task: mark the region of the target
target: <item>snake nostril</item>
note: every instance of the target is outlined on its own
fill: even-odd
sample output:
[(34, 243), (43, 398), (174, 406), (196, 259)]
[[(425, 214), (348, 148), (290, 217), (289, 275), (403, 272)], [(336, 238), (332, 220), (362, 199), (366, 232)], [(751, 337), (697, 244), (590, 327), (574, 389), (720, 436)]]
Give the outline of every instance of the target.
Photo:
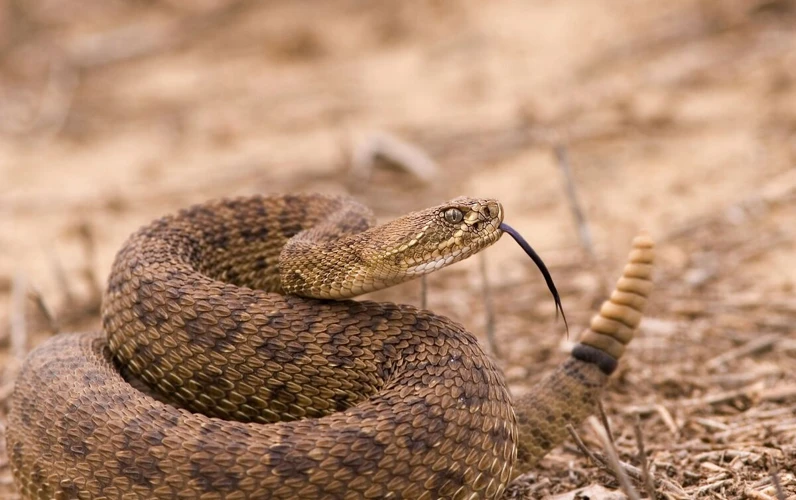
[(494, 218), (498, 217), (501, 211), (500, 208), (499, 204), (494, 202), (490, 202), (487, 207), (489, 216), (492, 218)]

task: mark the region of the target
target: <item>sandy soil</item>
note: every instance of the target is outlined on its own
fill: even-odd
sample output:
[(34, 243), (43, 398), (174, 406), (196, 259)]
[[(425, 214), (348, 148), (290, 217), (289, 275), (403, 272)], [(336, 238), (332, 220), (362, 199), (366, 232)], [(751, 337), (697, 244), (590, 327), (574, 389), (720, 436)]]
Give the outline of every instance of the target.
[[(503, 202), (509, 222), (527, 237), (547, 262), (561, 290), (570, 323), (582, 328), (617, 274), (634, 233), (646, 228), (660, 244), (657, 287), (648, 315), (604, 402), (621, 461), (641, 468), (634, 428), (638, 424), (659, 498), (796, 498), (796, 247), (796, 3), (788, 0), (557, 1), (439, 1), (380, 4), (352, 0), (251, 2), (227, 0), (126, 2), (47, 0), (0, 0), (0, 347), (0, 429), (19, 359), (52, 332), (27, 290), (37, 290), (62, 330), (97, 327), (97, 296), (116, 250), (132, 230), (158, 216), (208, 198), (266, 192), (317, 191), (352, 194), (374, 208), (382, 221), (462, 194), (496, 197)], [(485, 252), (501, 363), (515, 394), (525, 391), (564, 356), (567, 343), (542, 280), (515, 244), (502, 241)], [(568, 441), (512, 486), (507, 498), (543, 498), (591, 485), (618, 491), (617, 479)], [(477, 257), (429, 277), (428, 307), (466, 325), (486, 342), (482, 278)], [(430, 155), (439, 166), (431, 181), (377, 164), (366, 183), (352, 174), (351, 158), (384, 132), (405, 139)], [(592, 257), (580, 237), (554, 147), (563, 147), (595, 247)], [(419, 303), (418, 282), (376, 294), (380, 299)], [(0, 442), (0, 499), (16, 498), (5, 453)], [(602, 451), (594, 430), (588, 424), (578, 430), (589, 449)]]

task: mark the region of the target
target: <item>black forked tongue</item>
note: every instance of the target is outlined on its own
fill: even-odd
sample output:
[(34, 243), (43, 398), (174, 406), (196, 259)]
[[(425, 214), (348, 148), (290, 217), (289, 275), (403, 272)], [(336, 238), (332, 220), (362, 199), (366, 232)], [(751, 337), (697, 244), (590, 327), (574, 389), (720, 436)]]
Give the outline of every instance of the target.
[(534, 262), (537, 266), (542, 274), (551, 293), (555, 301), (556, 309), (556, 316), (560, 310), (568, 335), (568, 324), (564, 313), (559, 294), (552, 278), (546, 266), (540, 257), (533, 249), (530, 245), (516, 230), (504, 223), (501, 223), (499, 228), (510, 235), (522, 248), (526, 253)]

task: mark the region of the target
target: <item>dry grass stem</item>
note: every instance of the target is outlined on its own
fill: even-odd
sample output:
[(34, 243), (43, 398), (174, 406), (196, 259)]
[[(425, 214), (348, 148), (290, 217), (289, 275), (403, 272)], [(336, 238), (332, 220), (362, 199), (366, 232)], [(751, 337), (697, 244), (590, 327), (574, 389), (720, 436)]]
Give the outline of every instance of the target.
[(615, 442), (611, 426), (603, 405), (602, 400), (598, 400), (598, 412), (600, 419), (602, 425), (611, 443)]
[(641, 465), (642, 475), (642, 482), (650, 499), (654, 500), (656, 497), (654, 481), (650, 472), (648, 459), (644, 443), (642, 430), (641, 429), (640, 418), (637, 416), (634, 428), (634, 433), (638, 451), (638, 460)]
[(730, 485), (733, 480), (731, 479), (722, 479), (720, 480), (714, 481), (706, 485), (702, 486), (698, 488), (694, 491), (694, 495), (698, 497), (704, 495), (704, 494), (718, 489), (724, 486)]
[(11, 316), (10, 339), (10, 353), (16, 360), (21, 361), (27, 353), (28, 345), (28, 335), (26, 313), (27, 289), (27, 279), (21, 272), (17, 272), (14, 276), (12, 287), (12, 301)]
[(673, 435), (678, 435), (680, 432), (679, 426), (676, 423), (673, 417), (667, 408), (660, 404), (655, 405), (655, 410), (661, 418), (662, 420)]
[(128, 59), (140, 57), (156, 52), (162, 52), (177, 45), (183, 38), (179, 33), (179, 23), (174, 23), (163, 25), (152, 23), (132, 23), (109, 31), (82, 37), (76, 40), (67, 48), (67, 56), (70, 63), (79, 68), (92, 68), (121, 62)]
[(67, 63), (59, 60), (51, 62), (48, 82), (42, 97), (37, 117), (32, 126), (32, 130), (46, 137), (53, 137), (61, 131), (68, 117), (79, 82), (79, 73)]
[(772, 483), (775, 489), (777, 497), (777, 500), (786, 500), (785, 492), (784, 492), (781, 481), (780, 481), (778, 472), (775, 468), (771, 473), (771, 477)]
[(101, 302), (102, 292), (101, 281), (96, 275), (94, 268), (96, 257), (96, 239), (91, 226), (83, 220), (78, 227), (78, 234), (83, 247), (84, 255), (84, 265), (81, 273), (86, 281), (90, 290), (90, 297), (89, 302), (98, 304)]
[[(13, 392), (14, 385), (13, 381), (2, 384), (0, 387), (0, 407), (2, 407), (8, 400)], [(4, 436), (1, 432), (0, 436)]]
[(77, 301), (74, 293), (69, 283), (66, 272), (61, 261), (56, 252), (53, 250), (48, 252), (49, 254), (53, 275), (57, 284), (64, 302), (64, 307), (68, 309), (73, 308)]
[(568, 148), (560, 144), (554, 147), (554, 152), (558, 166), (564, 179), (565, 190), (572, 214), (578, 228), (579, 239), (582, 247), (586, 252), (593, 263), (597, 262), (597, 256), (594, 247), (593, 239), (591, 230), (580, 201), (572, 173), (569, 158)]
[(602, 443), (609, 468), (613, 473), (623, 490), (630, 500), (640, 500), (640, 496), (633, 486), (626, 472), (626, 468), (619, 460), (615, 447), (608, 430), (604, 425), (599, 423), (593, 416), (587, 420), (591, 429), (598, 437)]
[[(5, 452), (6, 440), (4, 439), (0, 439), (0, 469), (5, 469), (8, 465), (8, 458)], [(0, 436), (5, 436), (5, 424), (0, 420)]]
[(571, 424), (566, 426), (569, 433), (579, 450), (586, 456), (590, 459), (592, 463), (596, 465), (604, 468), (606, 464), (602, 457), (599, 457), (595, 454), (586, 446), (573, 426)]
[(221, 26), (246, 6), (246, 0), (237, 0), (222, 3), (221, 7), (175, 19), (167, 23), (147, 22), (130, 22), (125, 25), (96, 34), (91, 34), (71, 41), (66, 50), (68, 61), (77, 68), (89, 69), (123, 62), (128, 60), (157, 54), (176, 48), (189, 40), (200, 36), (206, 29)]
[(730, 429), (728, 425), (718, 421), (710, 419), (704, 418), (695, 418), (694, 421), (705, 427), (707, 429), (714, 431), (724, 431)]
[[(603, 454), (592, 451), (582, 440), (573, 426), (568, 425), (567, 429), (578, 449), (596, 466), (605, 471), (610, 473), (616, 477), (615, 471), (608, 458)], [(619, 461), (619, 465), (626, 475), (643, 484), (644, 478), (644, 474), (641, 469), (625, 462)], [(678, 485), (663, 478), (660, 483), (670, 491), (678, 495), (684, 495), (685, 491)], [(608, 433), (603, 431), (607, 437)]]
[(770, 496), (762, 492), (755, 490), (751, 488), (744, 488), (744, 495), (754, 500), (778, 500), (774, 497)]
[(56, 334), (61, 330), (55, 317), (50, 308), (49, 308), (40, 292), (35, 288), (31, 286), (29, 294), (39, 312), (44, 319), (48, 329), (51, 334)]
[(788, 383), (777, 386), (761, 390), (759, 394), (760, 401), (784, 401), (796, 398), (796, 386), (795, 386)]
[[(684, 399), (679, 401), (673, 405), (680, 409), (700, 407), (704, 407), (732, 401), (741, 398), (752, 400), (759, 399), (764, 389), (764, 385), (760, 382), (756, 382), (745, 387), (735, 390), (710, 393), (703, 397), (697, 398)], [(634, 414), (645, 415), (659, 411), (659, 407), (663, 408), (661, 405), (655, 404), (638, 406), (630, 405), (623, 409), (623, 412), (627, 414)], [(669, 412), (664, 407), (665, 412), (662, 415)], [(672, 424), (676, 430), (676, 426), (672, 420)]]
[(494, 303), (488, 274), (487, 259), (483, 252), (478, 255), (482, 287), (482, 304), (484, 305), (485, 317), (485, 324), (486, 336), (491, 354), (497, 358), (501, 358), (502, 354), (495, 333), (495, 320)]

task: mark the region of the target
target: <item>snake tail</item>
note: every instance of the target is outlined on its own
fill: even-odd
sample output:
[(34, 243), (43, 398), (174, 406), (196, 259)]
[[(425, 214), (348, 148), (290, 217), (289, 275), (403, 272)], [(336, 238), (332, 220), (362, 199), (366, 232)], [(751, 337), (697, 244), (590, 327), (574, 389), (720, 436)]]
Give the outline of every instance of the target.
[(528, 394), (517, 399), (516, 406), (519, 433), (518, 452), (518, 471), (527, 470), (567, 437), (567, 424), (576, 425), (596, 410), (600, 396), (640, 321), (649, 295), (652, 289), (652, 275), (654, 255), (654, 243), (649, 236), (642, 234), (634, 239), (628, 262), (609, 299), (604, 302), (599, 312), (592, 318), (589, 329), (584, 332), (568, 359), (560, 365)]

